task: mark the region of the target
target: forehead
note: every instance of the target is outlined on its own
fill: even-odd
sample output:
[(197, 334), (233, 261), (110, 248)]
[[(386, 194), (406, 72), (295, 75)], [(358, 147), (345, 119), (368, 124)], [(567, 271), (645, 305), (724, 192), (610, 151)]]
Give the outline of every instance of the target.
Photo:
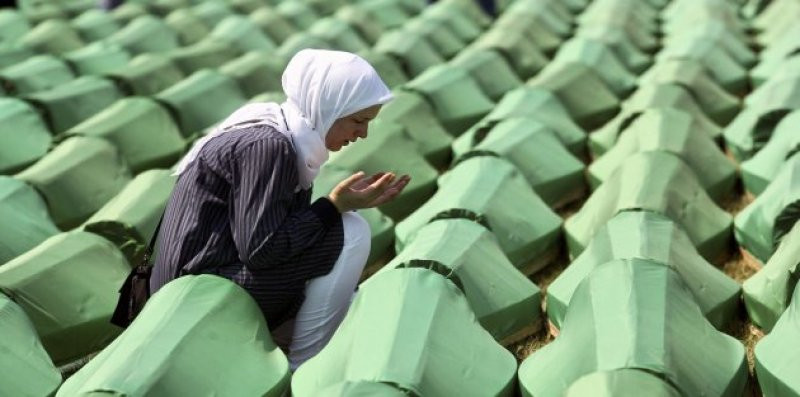
[(376, 105), (363, 109), (346, 117), (363, 118), (367, 118), (371, 119), (376, 117), (382, 105)]

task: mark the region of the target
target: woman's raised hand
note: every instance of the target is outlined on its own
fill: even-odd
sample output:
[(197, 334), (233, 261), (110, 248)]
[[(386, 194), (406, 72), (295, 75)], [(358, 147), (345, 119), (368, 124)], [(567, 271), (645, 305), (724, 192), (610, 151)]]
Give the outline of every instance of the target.
[(393, 173), (386, 173), (382, 172), (366, 177), (364, 172), (359, 172), (352, 175), (338, 184), (331, 192), (328, 197), (341, 213), (352, 210), (375, 207), (390, 201), (396, 197), (403, 190), (410, 180), (410, 176), (406, 175), (398, 177)]

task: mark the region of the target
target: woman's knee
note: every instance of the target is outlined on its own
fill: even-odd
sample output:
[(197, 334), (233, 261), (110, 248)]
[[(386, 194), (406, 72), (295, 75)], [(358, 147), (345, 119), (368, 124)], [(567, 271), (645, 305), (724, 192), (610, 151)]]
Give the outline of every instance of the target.
[(342, 214), (344, 238), (344, 245), (347, 246), (370, 244), (371, 238), (371, 233), (369, 225), (367, 222), (362, 216), (355, 212), (346, 212)]

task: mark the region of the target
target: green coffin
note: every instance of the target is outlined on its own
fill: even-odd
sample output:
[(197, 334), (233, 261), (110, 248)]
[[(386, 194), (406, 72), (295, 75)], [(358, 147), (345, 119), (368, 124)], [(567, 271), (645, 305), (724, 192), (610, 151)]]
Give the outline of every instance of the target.
[(60, 134), (106, 108), (121, 98), (123, 94), (111, 80), (95, 76), (84, 76), (46, 91), (42, 91), (25, 96), (25, 99), (33, 104), (44, 113), (44, 117), (53, 133)]
[(280, 2), (275, 8), (275, 10), (295, 27), (302, 31), (308, 30), (320, 16), (311, 6), (303, 2)]
[(716, 43), (710, 40), (690, 38), (690, 40), (676, 41), (660, 52), (656, 58), (656, 63), (671, 59), (690, 59), (700, 62), (704, 67), (709, 75), (726, 91), (737, 94), (745, 94), (748, 88), (748, 77), (747, 68), (738, 63), (735, 58)]
[(375, 0), (367, 2), (361, 2), (356, 5), (369, 13), (372, 19), (378, 23), (384, 31), (389, 31), (400, 27), (408, 20), (410, 16), (407, 11), (403, 8), (399, 1), (393, 0)]
[(129, 97), (120, 100), (90, 118), (67, 131), (65, 135), (79, 135), (103, 138), (114, 144), (133, 173), (137, 173), (155, 167), (167, 167), (175, 163), (184, 152), (186, 144), (167, 109), (152, 99), (145, 97)]
[(131, 56), (120, 46), (108, 43), (101, 42), (97, 42), (86, 46), (81, 49), (64, 54), (65, 59), (79, 75), (97, 75), (115, 71), (126, 67), (130, 60)]
[(780, 316), (791, 302), (791, 295), (800, 277), (800, 260), (800, 223), (796, 223), (782, 240), (777, 249), (763, 268), (743, 283), (744, 300), (750, 319), (757, 325), (769, 333)]
[(450, 30), (448, 26), (437, 21), (420, 18), (413, 18), (403, 25), (403, 30), (412, 34), (422, 34), (431, 44), (444, 59), (450, 59), (464, 49), (467, 43), (462, 40), (456, 33)]
[(755, 195), (760, 195), (775, 178), (786, 161), (796, 153), (800, 147), (800, 134), (797, 134), (797, 127), (800, 122), (800, 111), (796, 110), (783, 117), (776, 127), (769, 140), (753, 157), (741, 163), (742, 180), (747, 191)]
[(175, 31), (170, 28), (165, 22), (150, 15), (145, 15), (136, 18), (130, 22), (124, 27), (112, 35), (107, 38), (107, 41), (120, 45), (131, 53), (136, 54), (167, 51), (175, 49), (179, 47), (178, 37)]
[[(187, 137), (210, 126), (223, 120), (239, 107), (246, 103), (246, 99), (235, 80), (219, 72), (208, 69), (204, 69), (194, 73), (171, 87), (157, 94), (155, 98), (170, 107), (177, 119), (178, 124), (183, 136)], [(213, 102), (207, 99), (214, 98)]]
[(3, 143), (0, 147), (0, 173), (8, 174), (16, 172), (31, 164), (46, 154), (52, 142), (52, 138), (45, 124), (36, 110), (24, 101), (13, 98), (0, 98), (0, 139)]
[(205, 38), (210, 33), (211, 29), (201, 18), (188, 9), (177, 9), (165, 17), (164, 20), (171, 29), (176, 32), (179, 41), (182, 45), (186, 46), (194, 44)]
[(0, 218), (7, 227), (0, 229), (0, 268), (7, 262), (26, 252), (48, 238), (60, 232), (53, 223), (48, 214), (46, 205), (39, 194), (31, 187), (20, 181), (6, 176), (0, 176)]
[(0, 46), (0, 68), (8, 67), (27, 60), (35, 55), (34, 50), (26, 46), (14, 44)]
[(510, 4), (503, 13), (525, 14), (529, 18), (535, 17), (536, 21), (546, 26), (552, 32), (563, 38), (568, 37), (572, 35), (573, 22), (574, 16), (564, 2), (544, 2), (537, 0), (516, 0), (507, 2)]
[[(794, 51), (800, 47), (800, 25), (795, 24), (793, 27), (785, 31), (781, 37), (770, 43), (759, 54), (760, 61), (750, 72), (751, 80), (755, 86), (759, 86), (765, 81), (771, 78), (788, 64), (793, 61), (797, 63), (799, 59)], [(796, 67), (791, 70), (797, 71)]]
[(20, 37), (24, 35), (31, 30), (31, 24), (21, 12), (12, 8), (5, 8), (0, 11), (0, 44), (13, 43)]
[(89, 233), (77, 231), (53, 236), (31, 250), (0, 267), (0, 289), (21, 306), (31, 320), (50, 356), (56, 364), (63, 364), (99, 350), (116, 337), (121, 329), (108, 322), (118, 300), (118, 289), (130, 271), (128, 262), (112, 243), (99, 236)]
[(535, 75), (545, 67), (550, 61), (547, 57), (521, 30), (496, 28), (492, 28), (472, 43), (471, 48), (494, 50), (498, 52), (508, 59), (518, 76), (524, 79), (530, 78)]
[(492, 50), (482, 49), (470, 49), (472, 50), (463, 51), (455, 58), (451, 61), (451, 65), (457, 66), (466, 70), (478, 84), (486, 96), (493, 101), (498, 101), (508, 92), (521, 86), (523, 83), (506, 60), (502, 56), (499, 52)]
[[(577, 24), (584, 26), (595, 25), (616, 25), (623, 29), (626, 34), (635, 45), (642, 51), (648, 53), (652, 53), (657, 52), (660, 48), (660, 40), (657, 36), (659, 29), (659, 22), (656, 14), (648, 15), (643, 15), (641, 12), (644, 7), (636, 9), (631, 4), (643, 5), (642, 2), (633, 3), (625, 1), (619, 2), (609, 2), (597, 3), (593, 10), (599, 12), (586, 12), (575, 19), (581, 21)], [(604, 11), (598, 8), (605, 7)]]
[(217, 24), (214, 29), (210, 34), (210, 38), (218, 40), (225, 43), (242, 52), (253, 51), (258, 51), (273, 52), (276, 48), (276, 44), (264, 33), (260, 29), (257, 25), (249, 19), (243, 16), (229, 16)]
[(281, 396), (287, 392), (290, 377), (287, 359), (272, 340), (260, 309), (246, 291), (226, 279), (210, 275), (181, 277), (166, 285), (153, 296), (131, 326), (90, 362), (65, 382), (57, 396), (89, 396), (105, 394), (123, 396), (196, 396), (200, 395)]
[(372, 18), (368, 12), (362, 8), (356, 5), (345, 5), (337, 10), (333, 16), (333, 18), (344, 22), (351, 26), (358, 34), (370, 47), (376, 43), (384, 32), (380, 24)]
[(637, 76), (630, 72), (608, 45), (598, 40), (577, 37), (565, 42), (559, 49), (557, 54), (553, 60), (553, 64), (566, 63), (580, 63), (593, 69), (613, 93), (617, 98), (624, 98), (634, 91), (637, 85)]
[(681, 226), (703, 257), (713, 263), (717, 263), (728, 251), (732, 223), (731, 216), (716, 205), (708, 196), (692, 170), (676, 155), (662, 151), (653, 151), (633, 154), (591, 195), (579, 212), (566, 221), (565, 229), (570, 256), (575, 257), (583, 251), (597, 231), (620, 211), (631, 209), (649, 210), (665, 215)]
[(604, 43), (616, 56), (625, 66), (628, 70), (638, 75), (645, 71), (652, 63), (652, 56), (641, 50), (633, 41), (623, 27), (618, 25), (604, 24), (602, 25), (581, 25), (576, 32), (576, 36)]
[(195, 5), (190, 8), (193, 14), (200, 18), (207, 26), (214, 27), (227, 17), (235, 14), (235, 12), (227, 1), (204, 1), (200, 2), (195, 2)]
[(185, 78), (184, 73), (166, 56), (155, 54), (145, 54), (136, 57), (124, 68), (108, 74), (107, 77), (115, 81), (118, 86), (129, 95), (153, 95), (172, 86)]
[(304, 49), (332, 49), (331, 44), (318, 37), (306, 32), (300, 32), (294, 34), (283, 42), (276, 52), (275, 55), (285, 63), (288, 63), (291, 58), (298, 52)]
[[(672, 51), (672, 46), (679, 43), (687, 44), (692, 42), (699, 43), (708, 43), (715, 46), (729, 55), (738, 63), (746, 68), (749, 68), (755, 65), (759, 57), (763, 57), (763, 52), (757, 57), (753, 49), (748, 46), (751, 39), (742, 29), (737, 29), (730, 26), (720, 19), (713, 19), (700, 24), (695, 24), (688, 29), (677, 32), (664, 38), (664, 47)], [(698, 55), (700, 53), (691, 51), (685, 55)], [(695, 51), (699, 51), (701, 47), (694, 47)]]
[[(398, 395), (437, 396), (513, 396), (516, 362), (512, 355), (493, 340), (491, 335), (480, 326), (467, 301), (456, 285), (441, 275), (425, 268), (391, 270), (371, 278), (361, 287), (343, 322), (326, 347), (316, 356), (299, 367), (292, 379), (292, 394), (299, 397), (324, 395), (323, 390), (337, 390), (349, 384), (362, 384), (361, 389), (373, 393), (380, 389), (380, 396)], [(364, 383), (383, 384), (368, 387)]]
[[(586, 375), (601, 371), (624, 369), (639, 369), (665, 380), (685, 396), (742, 396), (748, 376), (744, 345), (734, 338), (716, 330), (703, 316), (700, 308), (678, 272), (666, 265), (647, 259), (618, 259), (600, 265), (578, 285), (571, 300), (559, 336), (551, 343), (534, 353), (520, 365), (519, 380), (523, 396), (562, 396), (568, 387)], [(638, 395), (651, 395), (648, 391), (640, 390)]]
[(130, 179), (129, 171), (114, 146), (102, 139), (87, 137), (72, 137), (62, 142), (40, 160), (14, 177), (33, 185), (42, 194), (47, 204), (51, 218), (62, 229), (66, 230), (78, 225), (88, 218), (123, 188)]
[(741, 289), (738, 283), (731, 279), (700, 256), (688, 236), (679, 225), (663, 215), (648, 211), (622, 211), (612, 218), (596, 233), (587, 247), (547, 288), (547, 310), (550, 321), (558, 328), (562, 326), (571, 299), (579, 285), (592, 271), (607, 262), (619, 259), (648, 259), (665, 264), (676, 271), (683, 279), (703, 314), (714, 327), (721, 329), (737, 314)]
[(491, 156), (479, 156), (462, 162), (439, 178), (439, 188), (432, 198), (396, 226), (396, 251), (401, 252), (414, 238), (421, 228), (435, 219), (451, 217), (464, 214), (483, 219), (498, 239), (500, 246), (514, 265), (529, 274), (546, 264), (559, 242), (562, 221), (532, 189), (516, 167), (506, 160)]
[(270, 56), (266, 53), (260, 52), (249, 52), (239, 57), (231, 60), (219, 68), (220, 72), (236, 80), (243, 93), (248, 97), (253, 97), (259, 94), (270, 91), (282, 91), (281, 80), (283, 69), (283, 65), (282, 61)]
[(408, 78), (401, 65), (401, 63), (396, 60), (392, 56), (372, 50), (368, 50), (357, 53), (363, 58), (372, 65), (386, 85), (390, 88), (394, 88), (407, 82)]
[(294, 26), (272, 8), (268, 7), (262, 7), (250, 14), (249, 18), (255, 22), (260, 28), (266, 34), (276, 43), (281, 43), (299, 30)]
[(454, 274), (462, 284), (465, 297), (481, 325), (500, 343), (506, 345), (537, 331), (541, 325), (541, 298), (539, 288), (529, 280), (509, 262), (491, 231), (476, 222), (464, 219), (446, 219), (432, 222), (422, 227), (411, 242), (398, 255), (373, 277), (422, 262), (435, 262)]
[(61, 383), (61, 375), (45, 351), (33, 326), (22, 308), (0, 292), (0, 334), (4, 335), (0, 343), (0, 382), (3, 386), (3, 393), (9, 396), (46, 396), (53, 395)]
[(735, 223), (735, 236), (740, 245), (751, 253), (763, 263), (766, 263), (779, 244), (781, 239), (788, 233), (800, 216), (800, 155), (795, 154), (787, 160), (773, 180), (762, 193), (749, 205), (736, 216)]
[(477, 39), (483, 32), (483, 28), (481, 24), (469, 16), (469, 12), (463, 10), (459, 5), (465, 3), (443, 1), (438, 1), (428, 6), (422, 14), (417, 17), (437, 22), (442, 24), (446, 24), (451, 31), (465, 43), (469, 43)]
[(321, 38), (332, 45), (335, 48), (342, 51), (357, 52), (367, 50), (371, 47), (357, 32), (352, 26), (343, 20), (332, 17), (318, 19), (309, 30), (309, 32)]
[(606, 180), (634, 153), (652, 151), (663, 151), (675, 154), (695, 172), (698, 180), (711, 198), (718, 202), (730, 195), (736, 183), (736, 167), (723, 153), (708, 134), (697, 132), (703, 130), (691, 114), (674, 108), (657, 108), (644, 111), (625, 129), (614, 146), (602, 156), (595, 160), (588, 168), (588, 177), (591, 187), (595, 189)]
[(229, 61), (237, 57), (242, 54), (235, 47), (222, 41), (211, 39), (205, 39), (192, 45), (165, 52), (164, 55), (174, 63), (181, 71), (187, 75), (194, 73), (203, 69), (217, 69)]
[(99, 9), (92, 9), (81, 14), (72, 20), (72, 24), (82, 37), (89, 42), (94, 42), (105, 38), (112, 35), (121, 28), (120, 24), (109, 14)]
[(408, 77), (414, 77), (419, 75), (427, 69), (433, 66), (445, 63), (445, 61), (439, 54), (423, 36), (406, 31), (395, 30), (382, 35), (380, 39), (372, 49), (377, 52), (389, 55), (396, 59)]
[(37, 55), (31, 57), (26, 60), (5, 68), (0, 73), (0, 81), (3, 87), (3, 90), (12, 95), (23, 95), (54, 88), (72, 80), (76, 77), (67, 63), (57, 57), (49, 55)]
[(759, 341), (755, 348), (755, 370), (760, 388), (765, 396), (783, 396), (792, 397), (800, 396), (800, 379), (797, 375), (800, 371), (800, 347), (798, 343), (800, 336), (800, 287), (795, 287), (792, 299), (792, 303), (781, 316), (771, 333)]
[(501, 14), (491, 28), (494, 30), (505, 30), (511, 32), (518, 32), (543, 53), (549, 56), (555, 53), (559, 48), (563, 42), (563, 38), (543, 20), (545, 16), (539, 13), (520, 11)]
[(108, 13), (114, 18), (114, 20), (123, 25), (127, 25), (133, 20), (138, 17), (149, 14), (144, 4), (141, 4), (133, 2), (123, 2), (123, 3)]
[(84, 46), (85, 44), (78, 34), (76, 30), (64, 20), (58, 19), (49, 19), (39, 24), (28, 32), (23, 36), (19, 38), (19, 43), (42, 53), (47, 53), (57, 55), (76, 50)]
[(647, 371), (639, 369), (624, 368), (607, 371), (598, 371), (581, 377), (570, 385), (564, 393), (564, 397), (594, 396), (599, 397), (635, 397), (640, 396), (642, 392), (646, 392), (649, 397), (680, 397), (681, 393), (667, 382), (658, 376), (651, 374)]

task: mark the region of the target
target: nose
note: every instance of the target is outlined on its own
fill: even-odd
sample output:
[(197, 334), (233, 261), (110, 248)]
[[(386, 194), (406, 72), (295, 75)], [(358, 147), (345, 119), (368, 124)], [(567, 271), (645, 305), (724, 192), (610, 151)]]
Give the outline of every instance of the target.
[(355, 134), (355, 136), (360, 138), (364, 139), (367, 137), (368, 133), (368, 126), (363, 126), (365, 127), (356, 129)]

